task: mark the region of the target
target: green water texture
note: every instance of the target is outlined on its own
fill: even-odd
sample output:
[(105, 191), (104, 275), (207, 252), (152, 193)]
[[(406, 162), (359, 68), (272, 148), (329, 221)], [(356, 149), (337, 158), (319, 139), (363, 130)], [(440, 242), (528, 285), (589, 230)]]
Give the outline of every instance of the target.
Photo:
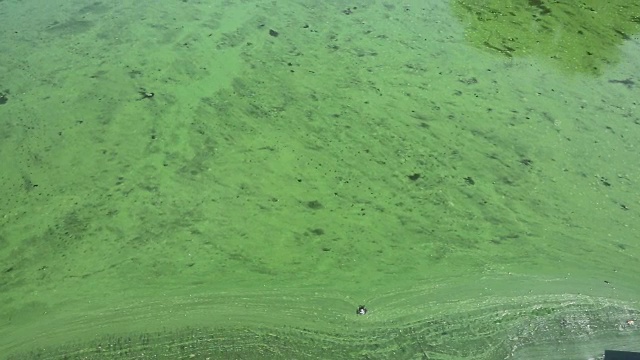
[[(0, 359), (596, 359), (607, 349), (640, 351), (640, 10), (637, 2), (588, 0), (577, 3), (549, 1), (346, 1), (288, 0), (0, 1)], [(355, 315), (359, 304), (367, 307), (367, 315)]]

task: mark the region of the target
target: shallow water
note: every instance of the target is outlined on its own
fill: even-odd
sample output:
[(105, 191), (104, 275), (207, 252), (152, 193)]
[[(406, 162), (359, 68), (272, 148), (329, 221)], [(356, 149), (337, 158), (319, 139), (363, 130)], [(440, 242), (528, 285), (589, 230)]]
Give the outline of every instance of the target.
[[(1, 26), (9, 38), (0, 45), (0, 155), (2, 159), (0, 258), (0, 354), (6, 359), (113, 358), (541, 359), (587, 359), (600, 357), (605, 348), (639, 351), (638, 228), (640, 196), (638, 81), (640, 44), (637, 5), (588, 3), (575, 6), (542, 2), (474, 5), (463, 2), (348, 3), (286, 2), (158, 2), (154, 5), (73, 1), (59, 4), (0, 1)], [(355, 315), (359, 305), (366, 305), (367, 315)]]

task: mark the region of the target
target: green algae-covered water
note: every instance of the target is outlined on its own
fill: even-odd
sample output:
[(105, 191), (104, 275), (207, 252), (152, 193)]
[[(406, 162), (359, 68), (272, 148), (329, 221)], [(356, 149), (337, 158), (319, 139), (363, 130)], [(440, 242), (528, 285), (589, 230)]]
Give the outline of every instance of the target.
[(0, 159), (0, 359), (599, 359), (605, 349), (640, 351), (640, 6), (627, 2), (477, 1), (237, 1), (0, 1)]

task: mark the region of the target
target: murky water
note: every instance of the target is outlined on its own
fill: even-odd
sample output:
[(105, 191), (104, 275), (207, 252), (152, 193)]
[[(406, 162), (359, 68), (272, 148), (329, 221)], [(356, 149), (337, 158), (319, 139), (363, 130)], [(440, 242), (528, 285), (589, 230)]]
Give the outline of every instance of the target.
[[(596, 359), (607, 349), (639, 350), (638, 290), (640, 189), (638, 82), (640, 48), (638, 6), (595, 2), (573, 5), (539, 2), (476, 5), (464, 2), (349, 3), (285, 2), (161, 2), (150, 4), (68, 2), (61, 4), (6, 1), (0, 3), (6, 40), (0, 46), (0, 146), (2, 187), (0, 241), (0, 353), (5, 359), (302, 358), (351, 359)], [(361, 304), (368, 312), (355, 314)]]

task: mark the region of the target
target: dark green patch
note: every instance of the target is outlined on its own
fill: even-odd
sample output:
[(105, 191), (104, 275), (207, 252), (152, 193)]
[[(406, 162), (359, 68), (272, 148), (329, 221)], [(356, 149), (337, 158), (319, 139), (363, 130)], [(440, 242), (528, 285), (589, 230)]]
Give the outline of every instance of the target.
[(452, 3), (454, 13), (465, 22), (467, 29), (465, 33), (468, 42), (477, 47), (505, 57), (528, 56), (535, 56), (557, 65), (565, 71), (574, 71), (599, 74), (604, 65), (618, 62), (621, 58), (621, 42), (633, 39), (633, 35), (638, 32), (640, 6), (621, 0), (604, 3), (595, 1), (572, 3), (544, 0), (528, 0), (520, 2), (470, 2), (462, 0), (457, 0)]
[(321, 228), (316, 228), (314, 229), (310, 229), (309, 232), (314, 235), (320, 236), (325, 234), (325, 231)]
[(309, 208), (314, 210), (318, 210), (323, 208), (323, 206), (320, 202), (316, 200), (314, 200), (307, 202), (306, 205)]
[(543, 1), (539, 0), (529, 0), (528, 2), (530, 6), (532, 6), (537, 8), (540, 10), (540, 14), (542, 15), (546, 15), (551, 13), (551, 9), (545, 5)]

